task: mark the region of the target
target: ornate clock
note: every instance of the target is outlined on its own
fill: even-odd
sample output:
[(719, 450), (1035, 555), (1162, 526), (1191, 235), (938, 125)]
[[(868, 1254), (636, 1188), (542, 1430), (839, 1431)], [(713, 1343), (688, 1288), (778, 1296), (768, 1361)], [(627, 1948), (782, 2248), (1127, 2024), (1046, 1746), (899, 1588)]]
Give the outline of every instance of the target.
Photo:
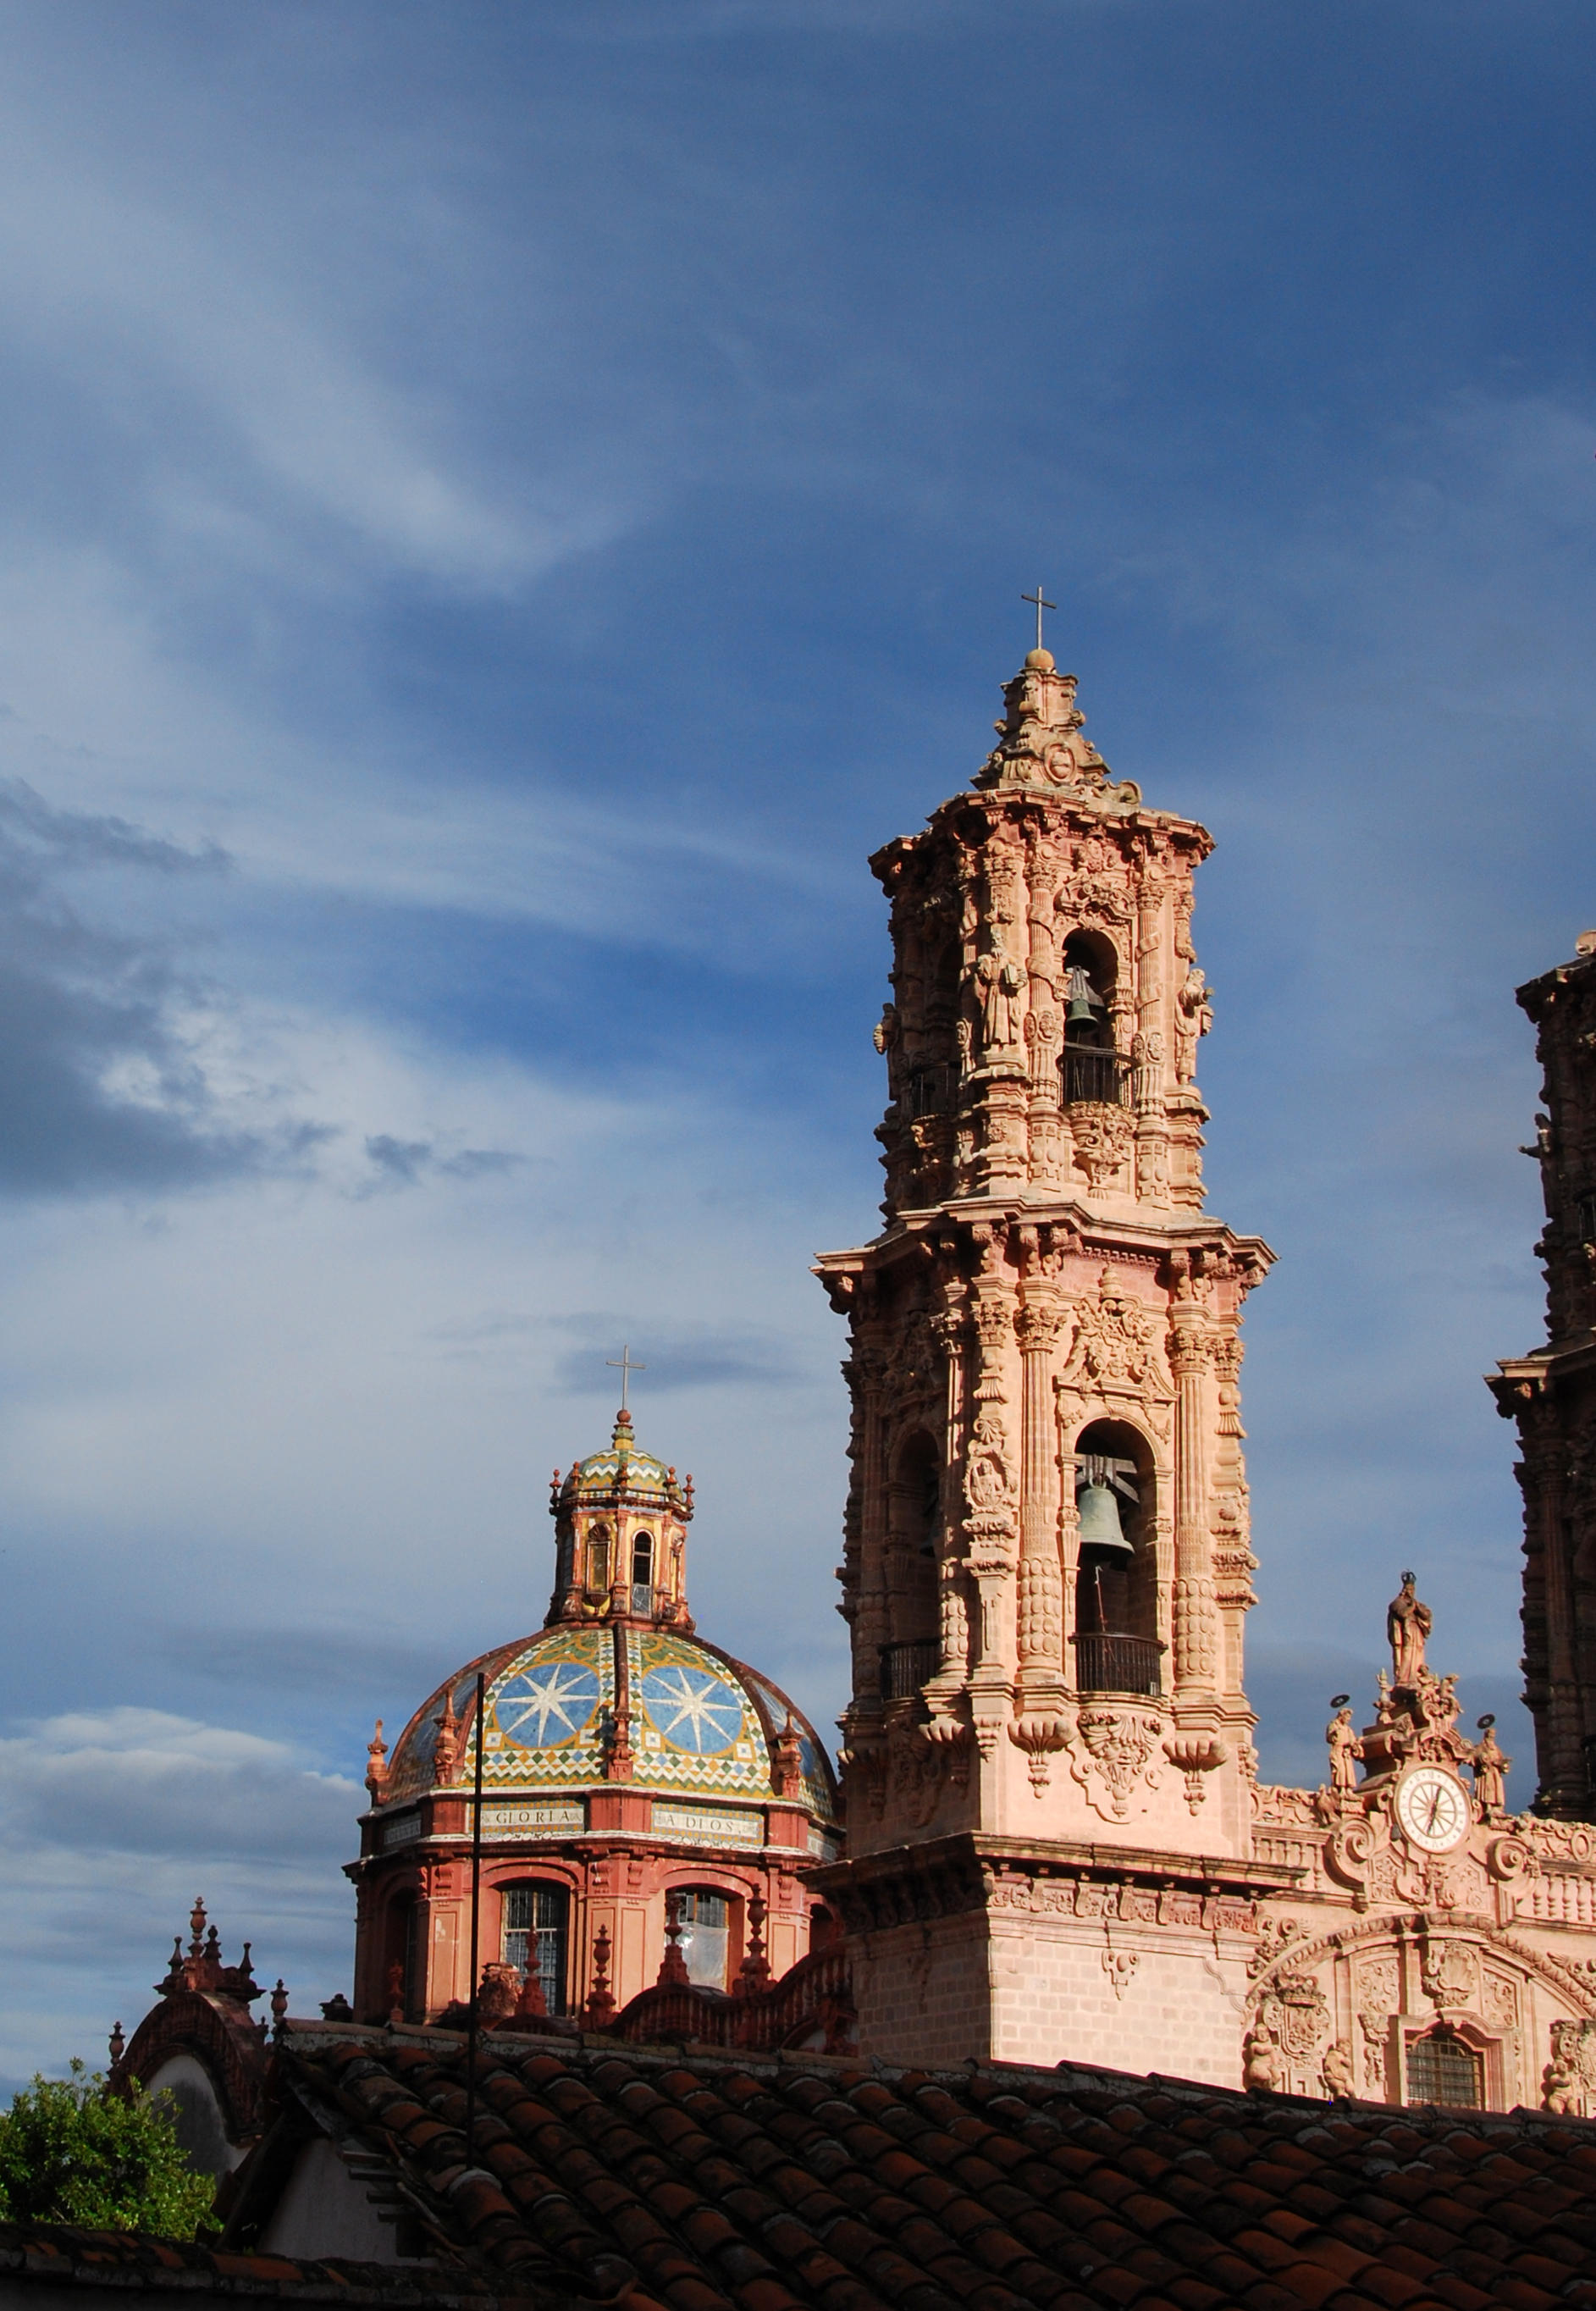
[(1398, 1824), (1409, 1843), (1425, 1853), (1443, 1853), (1461, 1842), (1470, 1827), (1472, 1810), (1468, 1795), (1456, 1776), (1441, 1766), (1423, 1765), (1411, 1769), (1398, 1784), (1393, 1809)]

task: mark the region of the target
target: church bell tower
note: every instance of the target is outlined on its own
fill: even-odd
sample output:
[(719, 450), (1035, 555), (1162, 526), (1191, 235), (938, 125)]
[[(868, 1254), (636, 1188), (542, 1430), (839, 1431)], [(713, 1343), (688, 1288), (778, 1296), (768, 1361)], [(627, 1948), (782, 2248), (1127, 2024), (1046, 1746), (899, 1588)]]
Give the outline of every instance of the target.
[(816, 1270), (850, 1331), (851, 1475), (842, 1577), (854, 1681), (843, 1723), (849, 1859), (821, 1874), (851, 1935), (862, 2045), (887, 2058), (1083, 2059), (1230, 2079), (1254, 1902), (1281, 1874), (1252, 1861), (1252, 1722), (1243, 1683), (1243, 1620), (1253, 1597), (1238, 1391), (1241, 1306), (1273, 1254), (1204, 1214), (1197, 1052), (1212, 1015), (1190, 938), (1194, 871), (1212, 845), (1201, 825), (1147, 806), (1085, 739), (1076, 683), (1039, 644), (1007, 687), (998, 744), (967, 789), (871, 859), (891, 903), (892, 993), (875, 1037), (886, 1062), (885, 1228), (869, 1244), (821, 1257)]

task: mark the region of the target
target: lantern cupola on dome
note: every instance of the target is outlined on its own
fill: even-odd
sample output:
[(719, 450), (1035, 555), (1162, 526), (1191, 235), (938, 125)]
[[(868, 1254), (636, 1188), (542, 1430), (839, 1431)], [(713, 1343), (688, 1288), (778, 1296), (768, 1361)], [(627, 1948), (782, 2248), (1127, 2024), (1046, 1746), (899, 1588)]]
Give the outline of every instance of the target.
[(626, 1619), (691, 1633), (685, 1583), (685, 1534), (693, 1512), (693, 1482), (637, 1445), (631, 1414), (624, 1407), (618, 1412), (609, 1446), (577, 1462), (563, 1478), (556, 1470), (549, 1502), (556, 1530), (556, 1578), (545, 1624)]

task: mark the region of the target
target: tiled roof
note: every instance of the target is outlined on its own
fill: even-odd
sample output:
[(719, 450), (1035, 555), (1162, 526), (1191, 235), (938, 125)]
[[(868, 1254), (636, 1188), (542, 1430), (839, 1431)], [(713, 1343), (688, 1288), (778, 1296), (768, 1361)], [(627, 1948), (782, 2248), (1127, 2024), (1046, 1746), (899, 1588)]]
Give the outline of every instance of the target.
[(335, 2301), (350, 2305), (427, 2306), (430, 2311), (447, 2311), (451, 2305), (485, 2306), (501, 2298), (503, 2289), (465, 2265), (405, 2265), (366, 2263), (340, 2259), (317, 2262), (122, 2234), (64, 2227), (0, 2223), (0, 2301), (13, 2302), (17, 2285), (103, 2287), (119, 2294), (176, 2292), (309, 2302)]
[(493, 2036), (481, 2046), (475, 2162), (463, 2165), (464, 2039), (439, 2029), (382, 2032), (289, 2024), (280, 2045), (281, 2089), (339, 2115), (459, 2244), (512, 2287), (698, 2311), (1081, 2311), (1104, 2305), (1148, 2311), (1466, 2311), (1596, 2304), (1596, 2126), (1567, 2118), (1311, 2102), (1073, 2067), (969, 2066), (953, 2072), (890, 2070), (857, 2058), (786, 2054), (770, 2058)]

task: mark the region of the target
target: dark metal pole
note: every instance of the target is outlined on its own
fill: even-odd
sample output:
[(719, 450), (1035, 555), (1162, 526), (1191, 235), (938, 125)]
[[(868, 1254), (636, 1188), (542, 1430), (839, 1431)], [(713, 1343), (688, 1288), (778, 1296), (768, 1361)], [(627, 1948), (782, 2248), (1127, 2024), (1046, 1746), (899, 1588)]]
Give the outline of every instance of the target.
[(485, 1741), (484, 1720), (485, 1677), (479, 1671), (475, 1687), (475, 1749), (471, 1870), (470, 1932), (470, 1989), (467, 2045), (467, 2063), (465, 2141), (466, 2165), (473, 2165), (475, 2112), (476, 2063), (479, 2028), (479, 1942), (483, 1780)]

